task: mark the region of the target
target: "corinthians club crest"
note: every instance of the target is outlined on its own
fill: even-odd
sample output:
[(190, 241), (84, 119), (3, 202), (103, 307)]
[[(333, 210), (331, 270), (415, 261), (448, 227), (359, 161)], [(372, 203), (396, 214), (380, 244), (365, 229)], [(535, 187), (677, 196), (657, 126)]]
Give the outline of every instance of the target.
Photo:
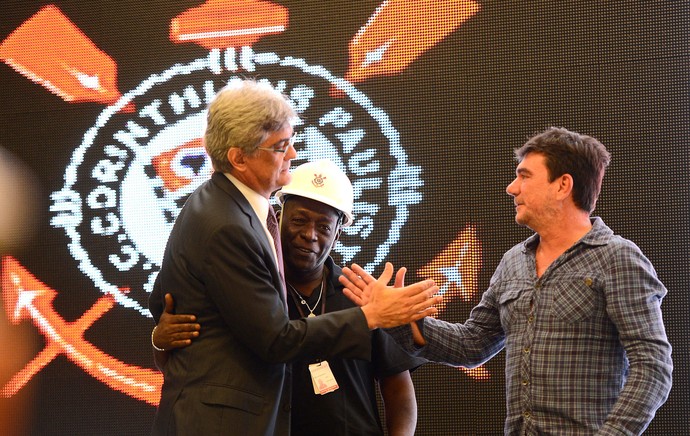
[(165, 244), (173, 223), (188, 195), (212, 173), (211, 165), (201, 142), (205, 124), (205, 108), (217, 91), (229, 82), (247, 77), (259, 77), (287, 95), (301, 117), (301, 123), (295, 127), (298, 157), (293, 164), (326, 157), (336, 163), (352, 180), (355, 197), (353, 226), (347, 227), (335, 248), (336, 260), (345, 263), (356, 261), (371, 271), (384, 260), (395, 243), (408, 216), (407, 206), (421, 202), (421, 168), (409, 164), (397, 131), (384, 111), (346, 80), (334, 76), (323, 67), (308, 64), (305, 60), (271, 53), (258, 53), (246, 46), (241, 48), (212, 49), (207, 56), (185, 64), (177, 64), (159, 74), (154, 74), (102, 112), (74, 152), (65, 173), (65, 186), (51, 195), (52, 225), (64, 229), (70, 239), (69, 250), (83, 272), (101, 292), (112, 295), (119, 304), (150, 317), (146, 302), (161, 264)]
[[(332, 253), (337, 263), (357, 262), (371, 272), (386, 259), (408, 220), (410, 206), (422, 202), (421, 167), (409, 163), (397, 129), (384, 110), (354, 85), (372, 77), (398, 74), (476, 13), (480, 7), (472, 0), (427, 3), (383, 2), (355, 35), (348, 46), (349, 67), (342, 78), (307, 60), (271, 52), (256, 52), (252, 46), (264, 35), (281, 33), (288, 26), (288, 8), (263, 0), (211, 0), (183, 12), (170, 21), (170, 42), (194, 43), (207, 50), (197, 59), (187, 59), (149, 76), (128, 92), (118, 92), (116, 62), (96, 46), (56, 5), (46, 5), (25, 21), (0, 43), (0, 59), (14, 70), (69, 103), (92, 102), (106, 106), (73, 152), (64, 172), (64, 185), (50, 195), (51, 226), (67, 233), (69, 251), (81, 270), (101, 293), (80, 318), (68, 322), (52, 303), (58, 293), (9, 255), (2, 258), (2, 294), (8, 318), (15, 324), (30, 318), (45, 338), (45, 347), (1, 388), (0, 396), (12, 397), (52, 360), (62, 354), (93, 377), (115, 390), (156, 406), (163, 380), (159, 371), (124, 362), (102, 350), (86, 338), (88, 328), (117, 304), (150, 318), (146, 303), (162, 260), (165, 245), (172, 225), (189, 194), (212, 174), (211, 165), (202, 144), (206, 107), (217, 91), (230, 82), (247, 78), (265, 81), (288, 96), (301, 118), (295, 128), (297, 157), (293, 165), (327, 157), (347, 173), (354, 187), (354, 224), (345, 228)], [(473, 226), (467, 226), (447, 248), (416, 273), (437, 281), (447, 297), (468, 299), (475, 294), (481, 252)], [(314, 183), (322, 182), (321, 175), (315, 174)], [(476, 378), (487, 377), (484, 373), (472, 374)]]

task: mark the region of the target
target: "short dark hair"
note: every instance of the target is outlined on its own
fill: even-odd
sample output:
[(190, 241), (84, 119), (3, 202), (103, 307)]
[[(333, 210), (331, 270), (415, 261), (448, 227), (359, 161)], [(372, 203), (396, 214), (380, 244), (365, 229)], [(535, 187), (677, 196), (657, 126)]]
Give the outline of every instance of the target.
[(551, 127), (533, 136), (520, 148), (515, 149), (515, 155), (519, 163), (528, 153), (536, 153), (544, 155), (550, 182), (565, 174), (571, 175), (573, 179), (573, 197), (575, 205), (581, 209), (590, 213), (593, 211), (600, 192), (605, 169), (609, 165), (611, 157), (603, 144), (595, 138), (559, 127)]

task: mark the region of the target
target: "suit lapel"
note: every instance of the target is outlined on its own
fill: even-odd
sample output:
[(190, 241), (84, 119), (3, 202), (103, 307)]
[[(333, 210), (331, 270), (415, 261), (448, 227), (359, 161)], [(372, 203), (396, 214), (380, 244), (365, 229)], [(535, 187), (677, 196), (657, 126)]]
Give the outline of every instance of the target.
[[(271, 244), (266, 235), (263, 225), (246, 198), (224, 174), (220, 172), (214, 172), (212, 176), (212, 181), (215, 185), (229, 196), (234, 202), (239, 210), (248, 217), (249, 222), (255, 235), (259, 240), (268, 256), (273, 261), (269, 263), (273, 266), (279, 284), (281, 283), (279, 271), (275, 261)], [(283, 293), (279, 292), (280, 296)]]

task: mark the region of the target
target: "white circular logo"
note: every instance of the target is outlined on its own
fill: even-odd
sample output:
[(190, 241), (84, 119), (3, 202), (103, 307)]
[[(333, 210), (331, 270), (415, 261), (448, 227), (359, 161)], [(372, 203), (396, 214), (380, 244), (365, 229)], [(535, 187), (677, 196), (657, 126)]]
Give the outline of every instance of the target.
[(212, 50), (209, 55), (186, 64), (177, 64), (160, 74), (154, 74), (101, 113), (73, 154), (65, 173), (65, 186), (51, 195), (52, 226), (63, 228), (70, 239), (69, 248), (81, 271), (89, 277), (100, 291), (113, 295), (118, 303), (148, 316), (147, 299), (160, 266), (166, 242), (173, 223), (187, 196), (211, 175), (211, 166), (201, 142), (205, 125), (205, 108), (217, 91), (231, 81), (249, 77), (267, 81), (290, 98), (303, 122), (295, 127), (298, 156), (292, 165), (326, 157), (341, 167), (353, 182), (355, 223), (346, 227), (332, 254), (338, 263), (358, 262), (370, 272), (383, 261), (400, 236), (400, 231), (408, 217), (408, 206), (421, 202), (421, 168), (409, 164), (398, 133), (383, 110), (373, 105), (369, 98), (344, 79), (335, 77), (323, 67), (308, 65), (304, 60), (270, 53), (256, 53), (249, 46), (240, 49)]

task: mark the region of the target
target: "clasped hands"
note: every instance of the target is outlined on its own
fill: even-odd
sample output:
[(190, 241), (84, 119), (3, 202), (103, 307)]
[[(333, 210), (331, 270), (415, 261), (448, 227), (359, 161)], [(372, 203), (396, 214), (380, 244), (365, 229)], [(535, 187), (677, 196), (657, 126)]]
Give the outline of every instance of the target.
[[(343, 275), (338, 278), (344, 286), (343, 293), (363, 310), (369, 329), (395, 327), (413, 322), (436, 314), (438, 310), (434, 305), (442, 301), (442, 297), (434, 295), (440, 290), (433, 280), (426, 280), (404, 287), (405, 267), (396, 271), (394, 288), (387, 285), (393, 274), (393, 265), (387, 262), (383, 272), (377, 280), (355, 263), (349, 268), (343, 268)], [(171, 294), (165, 294), (165, 307), (158, 324), (152, 335), (152, 342), (157, 348), (169, 350), (190, 345), (193, 339), (198, 337), (201, 326), (196, 321), (196, 316), (174, 314), (174, 302)], [(161, 362), (159, 368), (164, 364), (163, 356), (160, 356)], [(416, 332), (413, 324), (413, 334)]]
[(345, 288), (343, 293), (356, 304), (360, 306), (366, 317), (370, 329), (394, 327), (412, 322), (436, 314), (438, 310), (434, 305), (442, 301), (442, 297), (434, 295), (440, 290), (433, 280), (425, 280), (404, 287), (406, 268), (400, 268), (395, 275), (395, 284), (392, 288), (388, 284), (393, 275), (393, 267), (392, 263), (386, 263), (383, 273), (377, 280), (357, 264), (343, 268), (343, 275), (338, 278), (340, 282)]

